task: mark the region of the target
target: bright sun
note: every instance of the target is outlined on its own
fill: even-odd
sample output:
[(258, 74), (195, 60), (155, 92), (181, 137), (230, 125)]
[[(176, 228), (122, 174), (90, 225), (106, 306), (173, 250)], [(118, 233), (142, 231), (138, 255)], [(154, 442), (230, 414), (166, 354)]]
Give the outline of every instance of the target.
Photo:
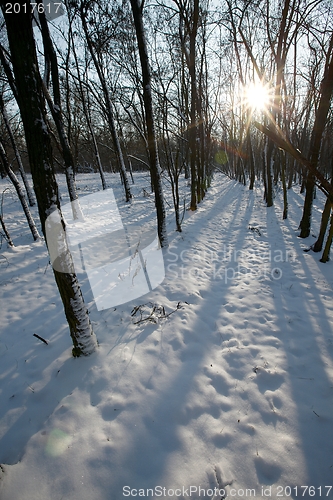
[(253, 83), (244, 88), (244, 100), (246, 105), (254, 111), (255, 110), (261, 111), (266, 110), (270, 102), (270, 96), (269, 89), (264, 85), (260, 83)]

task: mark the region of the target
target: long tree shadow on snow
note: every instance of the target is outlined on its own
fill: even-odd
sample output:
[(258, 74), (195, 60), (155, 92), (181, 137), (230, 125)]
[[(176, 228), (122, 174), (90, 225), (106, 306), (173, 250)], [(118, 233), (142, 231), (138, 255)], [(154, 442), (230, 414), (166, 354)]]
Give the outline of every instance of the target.
[[(173, 281), (174, 274), (170, 273), (171, 279), (167, 272), (163, 288), (166, 298), (171, 301), (187, 301), (190, 305), (182, 311), (184, 322), (183, 335), (183, 345), (176, 339), (171, 340), (169, 347), (180, 352), (180, 364), (168, 373), (168, 380), (161, 389), (154, 387), (154, 373), (156, 366), (151, 368), (151, 377), (146, 381), (147, 395), (144, 410), (137, 421), (136, 429), (127, 429), (129, 437), (120, 454), (111, 458), (110, 469), (118, 468), (116, 484), (112, 484), (113, 498), (122, 499), (122, 487), (130, 482), (133, 488), (152, 488), (150, 477), (157, 478), (158, 485), (163, 483), (173, 467), (169, 462), (171, 454), (175, 454), (185, 460), (189, 450), (179, 434), (179, 429), (207, 414), (216, 419), (223, 417), (223, 408), (227, 411), (228, 403), (218, 405), (213, 401), (194, 403), (186, 400), (191, 391), (198, 391), (197, 377), (203, 374), (208, 385), (212, 387), (212, 394), (227, 398), (233, 386), (223, 375), (212, 370), (207, 358), (208, 352), (202, 345), (200, 335), (211, 336), (216, 350), (221, 342), (220, 334), (216, 332), (216, 320), (223, 305), (228, 303), (227, 297), (230, 285), (219, 278), (208, 282), (207, 275), (199, 276), (197, 284), (199, 294), (190, 295), (186, 289), (186, 282), (180, 279)], [(202, 249), (200, 231), (212, 233), (212, 244), (218, 251), (220, 238), (228, 239), (228, 231), (233, 229), (241, 214), (237, 239), (231, 243), (234, 247), (242, 248), (243, 232), (248, 232), (248, 227), (253, 207), (253, 196), (247, 196), (246, 207), (242, 208), (242, 198), (239, 194), (240, 185), (229, 184), (229, 192), (224, 194), (230, 196), (233, 210), (227, 224), (223, 223), (224, 214), (217, 213), (215, 206), (219, 199), (210, 207), (210, 228), (201, 228), (193, 233), (188, 227), (177, 240), (178, 246), (172, 245), (172, 252), (177, 254), (185, 275), (192, 264), (187, 253), (187, 261), (181, 258), (181, 252), (189, 247), (198, 251)], [(205, 464), (208, 469), (202, 471), (204, 480), (212, 487), (218, 486), (214, 471), (214, 465)], [(183, 479), (183, 485), (197, 484), (198, 480), (189, 470)], [(223, 443), (217, 435), (216, 442), (219, 448), (217, 455), (223, 457)], [(189, 221), (195, 229), (200, 219), (200, 212)], [(150, 340), (143, 329), (135, 341), (140, 343), (140, 334), (146, 341)], [(158, 398), (149, 395), (149, 388), (154, 388)], [(168, 344), (170, 339), (166, 338), (163, 343)], [(161, 362), (167, 365), (167, 357)], [(93, 460), (88, 467), (94, 467)], [(125, 368), (123, 378), (127, 377)], [(147, 327), (152, 334), (153, 328)], [(203, 211), (204, 218), (208, 211)], [(165, 266), (168, 270), (168, 259)], [(215, 238), (220, 233), (218, 240)]]
[[(182, 332), (184, 347), (180, 346), (179, 339), (170, 339), (170, 346), (175, 350), (179, 349), (181, 364), (173, 369), (169, 381), (159, 390), (153, 383), (156, 366), (152, 367), (151, 376), (147, 382), (147, 389), (154, 388), (157, 399), (147, 396), (147, 408), (134, 431), (129, 429), (131, 436), (121, 455), (115, 462), (126, 463), (126, 472), (118, 474), (117, 484), (113, 484), (115, 498), (121, 498), (122, 485), (127, 484), (130, 475), (132, 487), (153, 488), (149, 477), (159, 478), (161, 484), (169, 477), (174, 467), (170, 462), (170, 456), (179, 457), (177, 470), (192, 459), (188, 443), (184, 442), (182, 430), (206, 415), (223, 423), (231, 408), (228, 398), (233, 396), (236, 387), (242, 385), (245, 415), (258, 414), (266, 427), (276, 429), (280, 424), (288, 423), (288, 417), (284, 416), (278, 391), (291, 389), (296, 407), (295, 419), (297, 424), (289, 422), (291, 428), (296, 427), (299, 434), (299, 444), (307, 472), (305, 477), (294, 481), (295, 486), (304, 481), (318, 486), (329, 481), (329, 464), (323, 463), (313, 452), (319, 445), (325, 449), (325, 436), (330, 435), (328, 407), (316, 410), (315, 402), (310, 402), (306, 383), (315, 383), (316, 377), (327, 382), (324, 388), (318, 387), (317, 395), (324, 399), (330, 385), (324, 367), (320, 362), (320, 351), (315, 339), (308, 349), (310, 367), (297, 365), (297, 343), (303, 341), (296, 324), (301, 313), (293, 308), (294, 304), (299, 306), (299, 294), (296, 288), (299, 280), (292, 262), (286, 258), (285, 262), (277, 264), (270, 261), (271, 268), (280, 266), (284, 274), (290, 280), (282, 286), (282, 282), (269, 273), (258, 280), (258, 296), (263, 297), (260, 288), (264, 285), (276, 312), (285, 311), (285, 315), (277, 319), (272, 333), (269, 317), (274, 312), (253, 298), (253, 307), (257, 312), (263, 331), (262, 338), (267, 333), (267, 343), (281, 342), (278, 350), (284, 353), (288, 364), (278, 371), (266, 370), (264, 366), (257, 366), (260, 350), (255, 345), (247, 351), (240, 343), (241, 350), (234, 352), (227, 365), (228, 372), (234, 377), (235, 384), (220, 371), (216, 372), (209, 360), (209, 343), (203, 348), (198, 331), (211, 336), (215, 349), (237, 349), (237, 339), (234, 334), (228, 332), (228, 314), (246, 314), (246, 310), (232, 303), (232, 297), (236, 284), (216, 274), (206, 287), (209, 274), (204, 262), (197, 280), (198, 293), (190, 294), (181, 285), (181, 281), (166, 280), (163, 286), (167, 298), (174, 301), (187, 299), (192, 309), (187, 313), (185, 308)], [(248, 194), (247, 207), (243, 209), (238, 185), (233, 201), (232, 217), (229, 213), (228, 227), (223, 226), (223, 214), (217, 214), (212, 203), (210, 225), (215, 225), (215, 230), (212, 234), (210, 249), (218, 249), (218, 243), (213, 234), (219, 233), (220, 241), (227, 240), (234, 249), (245, 249), (249, 241), (247, 237), (254, 203), (253, 193)], [(254, 487), (260, 484), (278, 484), (283, 470), (284, 457), (277, 454), (281, 464), (271, 457), (263, 457), (258, 454), (246, 459), (252, 463), (253, 476), (247, 478), (247, 487)], [(171, 247), (186, 271), (192, 264), (181, 259), (181, 252), (190, 248), (201, 251), (201, 231), (206, 232), (210, 229), (199, 227), (194, 236), (188, 225), (185, 234), (178, 239), (178, 248)], [(228, 464), (228, 446), (233, 452), (231, 432), (220, 435), (216, 434), (206, 446), (214, 445), (212, 461)], [(267, 212), (267, 238), (259, 236), (253, 240), (253, 245), (270, 246), (270, 234), (274, 235), (275, 211), (264, 208)], [(244, 383), (244, 377), (249, 378), (251, 384), (257, 386), (260, 397), (266, 398), (271, 407), (266, 410), (251, 399)], [(201, 401), (198, 376), (205, 378), (207, 386), (213, 387), (212, 399)], [(213, 464), (208, 465), (202, 472), (211, 488), (217, 486)], [(321, 328), (325, 330), (332, 328), (320, 301), (317, 305), (317, 316), (321, 318)], [(183, 484), (196, 484), (190, 468), (184, 465)], [(287, 257), (290, 249), (281, 233), (278, 249)], [(234, 421), (234, 428), (251, 434), (252, 425), (244, 424)], [(148, 340), (154, 328), (148, 328), (148, 332), (142, 329), (136, 341)], [(311, 325), (312, 315), (302, 310), (301, 315), (304, 325)], [(246, 286), (249, 279), (245, 272), (243, 279), (244, 285), (238, 284), (246, 296)], [(234, 235), (235, 225), (238, 221), (239, 229), (233, 240), (228, 237), (229, 229)], [(229, 268), (237, 270), (237, 262), (230, 259)], [(202, 441), (202, 454), (205, 454), (205, 437), (195, 438)], [(221, 479), (227, 482), (231, 480), (230, 475)], [(274, 436), (270, 447), (274, 454)], [(220, 317), (221, 309), (225, 313), (222, 322)], [(187, 399), (191, 392), (198, 397)], [(246, 352), (247, 360), (243, 357), (242, 352)], [(215, 396), (220, 397), (218, 402), (214, 401)], [(194, 228), (197, 220), (193, 216)], [(291, 301), (294, 293), (295, 303)]]
[[(142, 387), (142, 404), (139, 409), (128, 400), (128, 410), (139, 414), (135, 427), (129, 427), (134, 419), (127, 420), (126, 404), (118, 408), (103, 399), (109, 382), (101, 377), (92, 387), (86, 371), (96, 363), (96, 356), (80, 360), (68, 359), (59, 366), (59, 370), (38, 393), (44, 402), (43, 423), (55, 411), (59, 402), (77, 388), (90, 393), (92, 407), (97, 406), (104, 421), (122, 426), (126, 438), (118, 454), (106, 452), (98, 459), (82, 458), (89, 467), (92, 482), (96, 490), (106, 491), (105, 481), (110, 481), (109, 490), (116, 500), (123, 498), (122, 487), (129, 484), (134, 488), (153, 488), (152, 477), (160, 484), (173, 487), (205, 482), (206, 487), (225, 486), (232, 480), (237, 480), (230, 468), (238, 464), (229, 463), (230, 454), (241, 457), (245, 450), (233, 450), (233, 432), (243, 432), (251, 445), (253, 431), (250, 424), (250, 414), (259, 415), (266, 426), (273, 429), (288, 421), (279, 405), (279, 397), (275, 396), (281, 388), (291, 388), (296, 409), (293, 426), (298, 432), (299, 444), (307, 471), (306, 484), (328, 484), (330, 464), (324, 464), (315, 450), (325, 449), (330, 431), (330, 415), (325, 404), (320, 406), (328, 395), (329, 381), (323, 361), (322, 331), (331, 331), (331, 326), (305, 259), (300, 260), (308, 279), (303, 284), (297, 274), (299, 268), (290, 260), (278, 264), (289, 281), (281, 281), (269, 275), (258, 279), (258, 297), (271, 300), (275, 310), (286, 312), (272, 325), (268, 319), (274, 316), (270, 307), (253, 295), (253, 308), (262, 325), (261, 340), (267, 333), (267, 343), (280, 342), (278, 350), (285, 352), (286, 364), (275, 372), (258, 365), (260, 346), (255, 346), (255, 338), (249, 346), (244, 342), (252, 324), (240, 299), (246, 296), (252, 278), (245, 273), (237, 279), (232, 280), (232, 269), (237, 272), (237, 260), (231, 253), (231, 261), (214, 263), (209, 252), (205, 254), (202, 263), (191, 261), (191, 250), (198, 255), (205, 250), (200, 236), (208, 237), (209, 250), (218, 251), (225, 242), (231, 249), (246, 250), (252, 245), (265, 249), (274, 235), (274, 226), (278, 225), (274, 209), (267, 210), (267, 238), (249, 230), (249, 225), (255, 215), (255, 196), (244, 188), (245, 196), (240, 196), (240, 185), (230, 183), (223, 194), (233, 212), (216, 213), (220, 200), (212, 201), (208, 193), (203, 212), (204, 218), (210, 210), (208, 227), (200, 226), (200, 209), (186, 224), (184, 233), (178, 236), (171, 249), (184, 269), (184, 280), (174, 276), (178, 266), (168, 269), (169, 262), (166, 256), (166, 279), (160, 287), (169, 303), (188, 302), (188, 306), (178, 312), (182, 322), (179, 332), (161, 333), (162, 349), (146, 380), (138, 380)], [(18, 437), (11, 463), (20, 458), (25, 444), (40, 429), (40, 421), (27, 424), (34, 416), (28, 406), (8, 430), (0, 442), (1, 449), (9, 449)], [(120, 376), (113, 384), (115, 391), (120, 391), (135, 354), (136, 346), (148, 343), (157, 329), (156, 325), (143, 326), (127, 335), (125, 325), (120, 325), (116, 345), (134, 348)], [(254, 474), (245, 486), (279, 483), (283, 465), (254, 453), (246, 457)], [(303, 341), (302, 328), (313, 328), (314, 334), (307, 347), (308, 359), (299, 347)], [(186, 289), (186, 279), (194, 269), (199, 269), (194, 294)], [(230, 328), (235, 316), (244, 318), (242, 330), (239, 334)], [(101, 315), (106, 321), (121, 320), (121, 313), (105, 311)], [(275, 406), (266, 411), (258, 404), (259, 398), (271, 398)], [(290, 245), (281, 233), (279, 247), (286, 256)], [(117, 473), (108, 479), (99, 475), (105, 466)], [(227, 426), (228, 432), (210, 432), (212, 425)], [(299, 295), (304, 292), (306, 309), (299, 311)], [(325, 388), (317, 384), (315, 390), (307, 390), (317, 379), (325, 382)], [(222, 465), (222, 474), (218, 483), (214, 465)], [(239, 418), (235, 418), (236, 412), (232, 405), (235, 396), (239, 405)], [(168, 353), (176, 354), (176, 364), (168, 363)], [(188, 429), (194, 432), (195, 457), (191, 448), (191, 436)], [(197, 478), (196, 461), (202, 464), (202, 476)], [(57, 384), (57, 377), (66, 377), (67, 385)], [(258, 400), (251, 400), (253, 388), (257, 386)], [(318, 396), (317, 401), (310, 401), (315, 391)], [(170, 484), (173, 474), (178, 484)], [(237, 291), (239, 302), (232, 300)], [(225, 268), (231, 269), (226, 280)], [(311, 289), (304, 289), (305, 283), (311, 285)], [(313, 321), (313, 315), (318, 321), (318, 327)], [(221, 273), (216, 269), (215, 264), (221, 267)], [(271, 443), (274, 450), (274, 435)]]
[[(279, 338), (282, 342), (286, 356), (290, 386), (296, 409), (297, 430), (299, 437), (302, 456), (306, 469), (306, 476), (302, 480), (302, 484), (312, 485), (317, 488), (331, 483), (332, 463), (326, 462), (327, 454), (321, 452), (328, 449), (328, 438), (332, 438), (332, 422), (331, 381), (328, 376), (328, 372), (332, 369), (332, 359), (327, 348), (329, 338), (332, 334), (332, 323), (329, 319), (321, 298), (321, 294), (310, 268), (313, 255), (303, 253), (300, 248), (300, 242), (288, 219), (282, 223), (290, 230), (284, 235), (274, 209), (268, 209), (267, 214), (267, 235), (274, 234), (274, 226), (279, 229), (280, 241), (284, 248), (284, 255), (292, 256), (295, 247), (297, 251), (297, 259), (290, 258), (279, 265), (286, 279), (282, 280), (272, 280), (271, 284), (276, 310), (283, 312), (278, 327)], [(297, 483), (292, 486), (302, 486)]]

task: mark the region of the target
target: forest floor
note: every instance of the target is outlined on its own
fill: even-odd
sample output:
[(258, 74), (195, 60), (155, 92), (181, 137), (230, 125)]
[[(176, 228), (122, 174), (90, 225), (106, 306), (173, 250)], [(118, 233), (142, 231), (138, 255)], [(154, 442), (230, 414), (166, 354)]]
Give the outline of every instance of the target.
[[(8, 181), (0, 180), (0, 192), (10, 188), (4, 195), (3, 214), (15, 245), (12, 249), (3, 240), (0, 252), (0, 286), (1, 308), (0, 339), (0, 500), (119, 500), (126, 497), (214, 499), (229, 498), (333, 498), (333, 262), (319, 263), (320, 254), (305, 251), (316, 239), (324, 200), (320, 195), (315, 201), (312, 236), (303, 241), (297, 237), (303, 199), (298, 186), (289, 191), (289, 218), (282, 221), (282, 192), (276, 192), (275, 207), (266, 208), (259, 184), (253, 191), (221, 175), (216, 175), (206, 197), (195, 213), (186, 212), (182, 234), (175, 232), (171, 198), (167, 194), (169, 248), (164, 254), (165, 277), (162, 283), (147, 295), (101, 311), (97, 310), (86, 276), (81, 277), (83, 290), (99, 345), (97, 352), (86, 358), (73, 359), (71, 340), (44, 241), (33, 242), (18, 201)], [(113, 189), (124, 224), (148, 218), (154, 221), (154, 199), (143, 191), (149, 192), (149, 180), (146, 174), (136, 174), (133, 203), (126, 205), (123, 200), (118, 176), (108, 174), (107, 181)], [(78, 179), (80, 197), (98, 191), (100, 183), (97, 175), (81, 174)], [(68, 200), (62, 175), (59, 179), (64, 204)], [(47, 340), (47, 345), (34, 336), (34, 333)]]

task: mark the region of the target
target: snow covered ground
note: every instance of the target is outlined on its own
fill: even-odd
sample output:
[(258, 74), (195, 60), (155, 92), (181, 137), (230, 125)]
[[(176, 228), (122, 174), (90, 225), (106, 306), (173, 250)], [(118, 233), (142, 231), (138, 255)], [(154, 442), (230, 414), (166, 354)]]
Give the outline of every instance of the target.
[[(2, 242), (0, 265), (1, 322), (0, 327), (0, 500), (117, 500), (134, 497), (180, 499), (263, 498), (333, 498), (333, 263), (321, 264), (320, 255), (302, 251), (316, 239), (299, 240), (297, 234), (303, 199), (297, 186), (289, 192), (289, 218), (282, 222), (281, 193), (277, 193), (275, 207), (266, 209), (259, 185), (254, 191), (217, 174), (211, 188), (196, 213), (186, 213), (182, 234), (175, 233), (171, 205), (168, 209), (169, 248), (164, 255), (166, 277), (161, 285), (147, 295), (117, 307), (98, 312), (86, 279), (82, 285), (99, 345), (98, 352), (87, 358), (72, 359), (71, 343), (61, 303), (43, 241), (34, 244), (13, 190), (5, 192), (3, 207), (4, 218), (15, 244), (12, 249)], [(113, 188), (124, 222), (153, 218), (153, 197), (144, 196), (143, 188), (150, 189), (146, 174), (137, 174), (134, 188), (135, 198), (130, 206), (123, 202), (118, 176), (108, 175), (108, 184)], [(98, 175), (87, 174), (79, 176), (78, 185), (82, 196), (99, 189)], [(318, 234), (323, 198), (315, 201), (313, 234)], [(64, 203), (68, 202), (63, 178), (59, 178)], [(48, 346), (32, 335), (37, 334), (48, 341)], [(10, 185), (2, 179), (0, 192)]]

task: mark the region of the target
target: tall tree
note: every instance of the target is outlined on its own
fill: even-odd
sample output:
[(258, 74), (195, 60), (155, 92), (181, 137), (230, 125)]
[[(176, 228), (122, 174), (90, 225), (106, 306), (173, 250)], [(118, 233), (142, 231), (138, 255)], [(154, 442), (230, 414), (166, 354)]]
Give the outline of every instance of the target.
[[(329, 110), (333, 88), (333, 36), (332, 34), (327, 53), (323, 79), (321, 85), (320, 93), (321, 95), (319, 105), (316, 114), (311, 136), (309, 159), (313, 166), (317, 167), (320, 153), (322, 140)], [(310, 172), (308, 172), (306, 186), (306, 193), (302, 219), (300, 225), (300, 237), (305, 238), (309, 236), (311, 224), (312, 202), (314, 193), (315, 179), (314, 175)]]
[(79, 7), (79, 11), (85, 36), (88, 47), (102, 88), (105, 104), (105, 110), (113, 142), (117, 157), (120, 173), (125, 191), (126, 201), (129, 201), (132, 197), (123, 155), (116, 127), (112, 102), (106, 79), (97, 54), (88, 27), (87, 19), (89, 3), (88, 1), (82, 1)]
[[(61, 146), (63, 159), (65, 164), (65, 172), (68, 190), (72, 205), (74, 218), (79, 218), (81, 214), (75, 182), (74, 173), (74, 161), (68, 138), (66, 134), (63, 118), (61, 93), (60, 89), (58, 65), (56, 53), (47, 23), (45, 12), (40, 8), (39, 17), (43, 42), (46, 73), (43, 82), (43, 89), (53, 118), (56, 125)], [(51, 98), (48, 87), (50, 77), (51, 75), (53, 94), (53, 101)], [(38, 5), (43, 5), (42, 0), (38, 0)]]
[(199, 17), (199, 0), (192, 0), (188, 2), (181, 0), (174, 0), (179, 12), (179, 32), (182, 50), (188, 67), (190, 78), (190, 126), (189, 135), (190, 157), (191, 183), (191, 201), (190, 206), (192, 211), (197, 209), (198, 179), (197, 165), (198, 155), (198, 148), (197, 133), (198, 135), (197, 118), (198, 88), (197, 83), (196, 52), (196, 43), (198, 31)]
[[(76, 51), (73, 32), (72, 27), (70, 22), (70, 25), (68, 35), (71, 43), (76, 69), (77, 74), (78, 88), (83, 110), (92, 141), (94, 153), (96, 161), (100, 175), (103, 190), (107, 189), (107, 185), (102, 164), (100, 157), (99, 151), (90, 113), (89, 112), (89, 102), (87, 102), (86, 93), (85, 93), (79, 65), (78, 57)], [(68, 71), (65, 72), (68, 74)]]
[(34, 220), (30, 211), (25, 195), (18, 179), (14, 172), (10, 166), (4, 146), (2, 141), (0, 137), (0, 158), (2, 162), (4, 168), (7, 174), (11, 181), (14, 186), (20, 201), (25, 215), (34, 240), (37, 241), (40, 237), (39, 233)]
[(35, 205), (35, 199), (34, 194), (29, 184), (23, 165), (22, 161), (21, 156), (18, 149), (6, 110), (5, 104), (4, 102), (3, 95), (0, 94), (0, 106), (1, 112), (6, 129), (9, 136), (12, 147), (14, 151), (15, 156), (21, 176), (23, 182), (25, 187), (29, 202), (30, 207)]
[[(48, 216), (55, 211), (58, 211), (60, 219), (59, 230), (59, 238), (62, 239), (62, 233), (64, 222), (61, 215), (57, 184), (54, 173), (51, 141), (46, 123), (46, 114), (41, 77), (39, 71), (30, 9), (24, 9), (25, 0), (15, 3), (21, 5), (17, 13), (7, 14), (6, 7), (7, 1), (0, 0), (0, 4), (6, 24), (10, 52), (17, 93), (17, 99), (25, 132), (27, 146), (34, 186), (43, 233), (46, 235), (46, 221)], [(61, 272), (54, 269), (55, 278), (62, 300), (72, 339), (74, 356), (89, 355), (95, 350), (97, 343), (89, 317), (75, 273)], [(67, 257), (70, 266), (71, 258), (69, 253)]]
[(154, 119), (153, 106), (151, 83), (151, 72), (149, 62), (145, 33), (143, 23), (142, 13), (144, 4), (144, 0), (130, 0), (133, 14), (142, 71), (142, 76), (143, 94), (147, 132), (148, 144), (150, 167), (155, 196), (155, 202), (157, 214), (157, 218), (158, 234), (161, 246), (165, 248), (168, 244), (167, 238), (166, 222), (164, 202), (162, 185), (159, 159), (156, 140)]

